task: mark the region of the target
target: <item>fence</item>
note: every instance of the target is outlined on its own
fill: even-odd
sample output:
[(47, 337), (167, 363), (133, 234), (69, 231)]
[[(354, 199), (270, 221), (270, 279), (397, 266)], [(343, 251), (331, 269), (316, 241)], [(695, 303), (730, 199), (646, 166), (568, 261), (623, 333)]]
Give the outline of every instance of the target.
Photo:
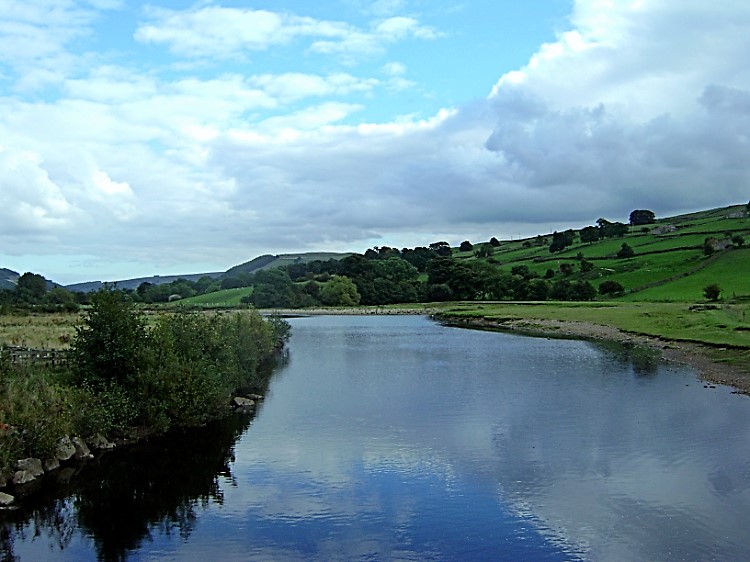
[(16, 365), (34, 364), (55, 365), (59, 365), (67, 362), (68, 352), (67, 350), (32, 349), (28, 348), (11, 346), (0, 347), (0, 355), (8, 358), (11, 364)]

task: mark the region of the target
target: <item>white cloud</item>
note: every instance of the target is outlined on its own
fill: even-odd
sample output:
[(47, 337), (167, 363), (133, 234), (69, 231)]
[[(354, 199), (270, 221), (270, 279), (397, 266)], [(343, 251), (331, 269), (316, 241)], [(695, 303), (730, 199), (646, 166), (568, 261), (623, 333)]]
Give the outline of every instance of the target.
[(311, 52), (340, 56), (346, 60), (353, 60), (360, 56), (368, 56), (383, 53), (387, 45), (410, 38), (423, 39), (435, 39), (440, 35), (434, 28), (420, 24), (416, 18), (401, 16), (392, 17), (372, 22), (368, 31), (364, 31), (352, 29), (346, 35), (333, 39), (316, 40), (310, 47)]
[(246, 51), (265, 50), (271, 46), (285, 44), (301, 36), (340, 37), (347, 33), (347, 26), (337, 22), (325, 22), (286, 13), (279, 13), (263, 10), (228, 8), (217, 6), (205, 6), (183, 11), (152, 8), (149, 12), (151, 23), (140, 25), (135, 33), (135, 40), (145, 43), (166, 44), (174, 54), (191, 57), (207, 58), (214, 57), (235, 57)]
[[(15, 231), (65, 237), (59, 252), (87, 246), (92, 253), (163, 264), (182, 260), (231, 264), (260, 253), (315, 249), (362, 250), (379, 240), (396, 245), (426, 244), (439, 238), (455, 242), (585, 225), (602, 216), (623, 220), (633, 208), (651, 208), (658, 213), (746, 201), (750, 167), (750, 68), (743, 63), (750, 48), (750, 4), (737, 0), (712, 5), (694, 0), (577, 1), (568, 29), (538, 51), (526, 66), (501, 76), (488, 98), (419, 121), (407, 116), (383, 122), (363, 122), (367, 105), (379, 95), (416, 87), (400, 54), (385, 57), (370, 69), (380, 76), (342, 71), (341, 63), (384, 52), (398, 42), (439, 38), (439, 32), (380, 3), (367, 5), (383, 12), (367, 27), (282, 13), (199, 4), (186, 11), (151, 9), (135, 34), (140, 42), (164, 46), (177, 55), (211, 61), (191, 69), (118, 63), (127, 58), (73, 50), (91, 30), (100, 9), (118, 9), (120, 2), (55, 0), (25, 3), (9, 0), (0, 4), (0, 72), (7, 88), (0, 92), (0, 137), (6, 148), (0, 154), (0, 227), (6, 242)], [(213, 59), (229, 59), (295, 43), (302, 64), (277, 73), (231, 66), (217, 71)], [(311, 51), (333, 55), (324, 70), (309, 63)], [(33, 98), (20, 90), (56, 86)]]
[(0, 146), (0, 239), (6, 241), (18, 238), (38, 241), (40, 236), (56, 236), (69, 229), (76, 214), (76, 210), (67, 200), (59, 186), (52, 181), (43, 166), (43, 162), (39, 155), (32, 152), (14, 150)]
[(300, 100), (307, 97), (334, 96), (342, 96), (356, 92), (360, 93), (372, 91), (378, 84), (377, 79), (360, 79), (346, 73), (337, 73), (326, 76), (298, 73), (285, 73), (283, 74), (267, 74), (250, 77), (249, 82), (258, 87), (274, 98), (286, 103)]

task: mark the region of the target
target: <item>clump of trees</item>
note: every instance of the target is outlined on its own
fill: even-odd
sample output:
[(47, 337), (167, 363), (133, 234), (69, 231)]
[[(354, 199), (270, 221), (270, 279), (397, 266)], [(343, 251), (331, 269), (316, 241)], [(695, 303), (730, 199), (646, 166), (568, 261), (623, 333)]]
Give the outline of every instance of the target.
[(630, 213), (629, 220), (630, 225), (635, 226), (652, 224), (655, 223), (656, 218), (654, 212), (647, 210), (635, 210)]
[(254, 310), (221, 315), (211, 315), (181, 311), (160, 315), (150, 327), (131, 299), (122, 291), (103, 291), (95, 294), (72, 343), (68, 364), (57, 368), (37, 366), (16, 367), (6, 357), (0, 358), (0, 423), (6, 430), (0, 432), (0, 470), (17, 459), (32, 456), (47, 459), (60, 437), (73, 434), (86, 436), (99, 433), (112, 437), (128, 434), (130, 428), (141, 427), (163, 432), (171, 427), (200, 424), (226, 411), (231, 396), (239, 389), (248, 392), (263, 392), (270, 372), (263, 368), (289, 335), (289, 325), (281, 319), (266, 321)]
[(19, 309), (36, 310), (44, 312), (75, 312), (79, 310), (79, 303), (75, 294), (62, 287), (54, 286), (41, 275), (27, 272), (19, 276), (16, 288), (0, 290), (0, 306), (6, 309)]

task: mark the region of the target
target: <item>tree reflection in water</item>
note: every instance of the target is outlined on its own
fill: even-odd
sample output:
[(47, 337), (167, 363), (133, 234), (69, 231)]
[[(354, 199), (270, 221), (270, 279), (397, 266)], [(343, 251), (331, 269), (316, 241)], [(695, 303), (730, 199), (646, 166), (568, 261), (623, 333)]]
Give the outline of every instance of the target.
[(2, 561), (15, 561), (14, 542), (16, 538), (27, 538), (30, 533), (35, 537), (47, 536), (52, 544), (64, 551), (77, 531), (92, 539), (99, 561), (122, 561), (155, 533), (167, 535), (178, 533), (183, 538), (188, 537), (194, 527), (198, 510), (213, 502), (222, 503), (223, 497), (220, 478), (234, 486), (230, 466), (234, 458), (234, 444), (250, 423), (251, 415), (235, 415), (203, 427), (171, 432), (167, 436), (108, 453), (84, 466), (71, 485), (65, 487), (44, 483), (49, 489), (35, 495), (24, 502), (24, 508), (14, 512), (7, 512), (0, 536), (0, 556)]

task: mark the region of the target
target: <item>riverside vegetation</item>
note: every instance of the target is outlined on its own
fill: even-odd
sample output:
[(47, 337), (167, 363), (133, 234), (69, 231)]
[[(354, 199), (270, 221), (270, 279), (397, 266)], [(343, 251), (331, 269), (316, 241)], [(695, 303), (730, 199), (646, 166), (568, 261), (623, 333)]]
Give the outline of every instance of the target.
[(18, 460), (29, 457), (51, 458), (60, 439), (66, 436), (89, 436), (100, 434), (110, 439), (124, 438), (165, 431), (173, 427), (198, 425), (226, 412), (234, 393), (262, 393), (269, 377), (263, 369), (289, 335), (289, 324), (278, 318), (264, 319), (253, 310), (216, 314), (194, 313), (176, 310), (148, 318), (119, 291), (101, 291), (93, 296), (91, 306), (84, 314), (71, 339), (67, 363), (56, 366), (33, 364), (13, 365), (6, 353), (0, 360), (0, 470), (7, 474)]
[[(47, 289), (43, 277), (28, 273), (19, 277), (16, 290), (0, 290), (0, 344), (47, 348), (72, 348), (67, 368), (12, 367), (1, 361), (0, 462), (5, 467), (25, 454), (45, 454), (61, 435), (99, 432), (117, 436), (138, 425), (163, 430), (175, 425), (199, 423), (224, 404), (235, 387), (261, 385), (258, 367), (287, 329), (281, 321), (264, 322), (251, 308), (359, 307), (360, 312), (408, 308), (463, 322), (583, 336), (609, 334), (604, 327), (615, 327), (621, 333), (659, 339), (672, 345), (700, 345), (699, 353), (716, 364), (732, 366), (744, 379), (725, 379), (743, 390), (750, 390), (750, 325), (746, 320), (750, 299), (750, 251), (745, 242), (750, 233), (749, 203), (661, 219), (645, 209), (631, 212), (630, 225), (599, 218), (594, 225), (524, 239), (475, 243), (466, 240), (455, 249), (442, 241), (411, 249), (375, 247), (362, 254), (320, 255), (281, 260), (266, 256), (230, 269), (218, 279), (180, 280), (163, 284), (142, 283), (136, 290), (98, 292), (80, 324), (74, 309), (89, 302), (89, 294)], [(230, 315), (186, 313), (184, 309), (247, 309)], [(133, 303), (162, 307), (159, 314), (145, 316)], [(60, 310), (56, 315), (40, 315), (46, 310)]]

